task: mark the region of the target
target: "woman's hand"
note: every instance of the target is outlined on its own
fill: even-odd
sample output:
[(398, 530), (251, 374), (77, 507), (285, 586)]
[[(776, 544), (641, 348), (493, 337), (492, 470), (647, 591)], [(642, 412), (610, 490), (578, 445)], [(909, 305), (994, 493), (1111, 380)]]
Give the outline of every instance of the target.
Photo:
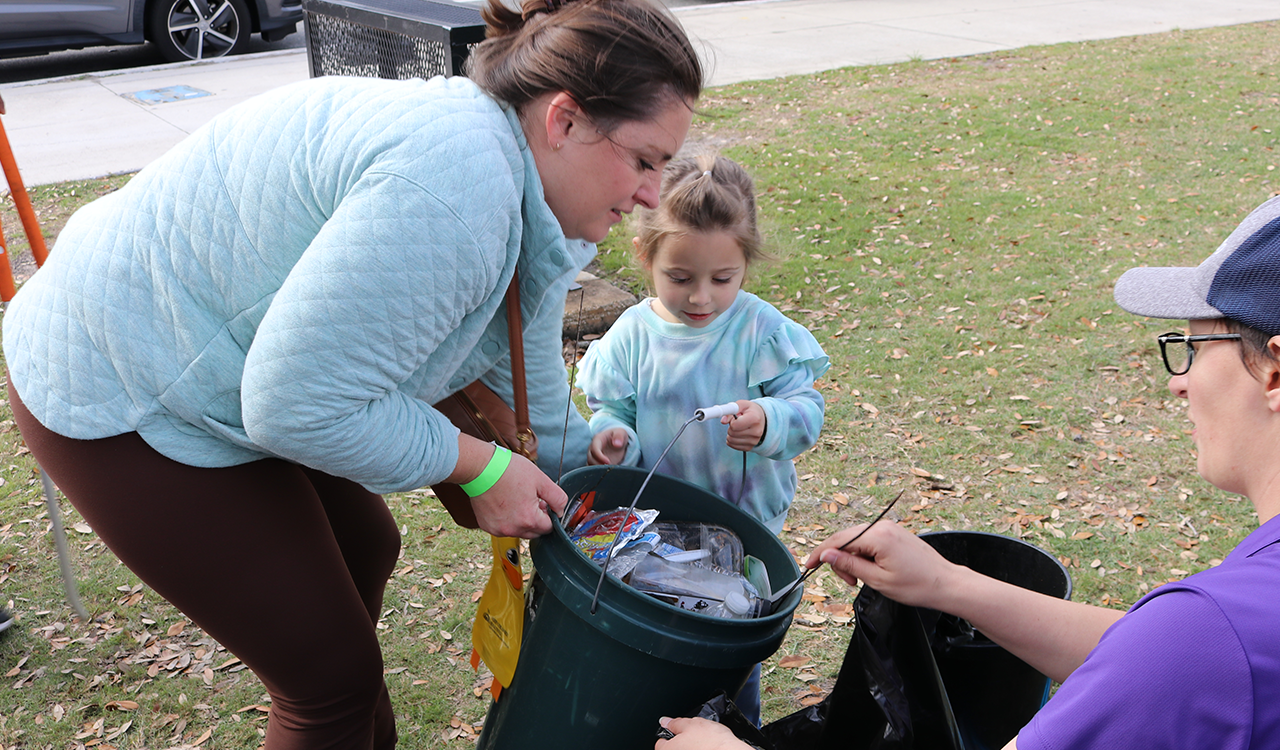
[[(534, 538), (549, 532), (552, 527), (549, 512), (561, 513), (568, 499), (562, 489), (533, 463), (519, 454), (513, 454), (507, 467), (497, 481), (486, 491), (470, 499), (479, 527), (495, 536)], [(494, 456), (495, 445), (461, 433), (458, 437), (459, 456), (454, 471), (445, 481), (462, 484), (472, 481), (484, 471)]]
[(562, 513), (568, 499), (563, 490), (534, 464), (523, 456), (513, 454), (509, 465), (499, 480), (487, 491), (472, 498), (471, 502), (479, 527), (495, 536), (534, 538), (550, 532), (552, 527), (548, 512)]
[(852, 586), (860, 580), (890, 598), (903, 604), (936, 608), (941, 594), (945, 591), (944, 581), (959, 568), (946, 560), (928, 544), (913, 534), (894, 523), (882, 521), (866, 532), (845, 551), (837, 549), (856, 535), (865, 525), (850, 528), (837, 533), (818, 546), (805, 562), (806, 568), (814, 568), (825, 562), (845, 581)]
[(659, 723), (677, 736), (671, 739), (659, 739), (655, 744), (655, 750), (749, 750), (750, 746), (735, 737), (728, 728), (718, 723), (703, 718), (680, 718), (672, 719), (663, 717)]
[(619, 428), (606, 429), (593, 436), (589, 451), (588, 460), (588, 465), (616, 465), (622, 462), (626, 454), (629, 441), (626, 430)]
[(727, 444), (730, 448), (741, 451), (749, 451), (761, 443), (765, 434), (767, 423), (766, 414), (760, 405), (750, 400), (738, 400), (739, 413), (735, 415), (722, 417), (722, 424), (729, 425)]

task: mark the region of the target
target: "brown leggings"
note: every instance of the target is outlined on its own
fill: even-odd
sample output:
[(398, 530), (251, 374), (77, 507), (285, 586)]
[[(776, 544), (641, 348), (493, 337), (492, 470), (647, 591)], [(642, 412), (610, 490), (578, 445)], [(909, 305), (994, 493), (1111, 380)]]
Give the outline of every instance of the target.
[(394, 716), (383, 676), (383, 661), (375, 629), (384, 591), (399, 554), (400, 536), (384, 500), (355, 483), (281, 460), (268, 459), (226, 468), (196, 468), (170, 460), (148, 446), (136, 432), (95, 440), (75, 440), (53, 433), (34, 419), (10, 384), (8, 392), (17, 425), (35, 458), (99, 536), (130, 570), (252, 669), (273, 697), (265, 746), (270, 750), (341, 748), (382, 750), (396, 746)]

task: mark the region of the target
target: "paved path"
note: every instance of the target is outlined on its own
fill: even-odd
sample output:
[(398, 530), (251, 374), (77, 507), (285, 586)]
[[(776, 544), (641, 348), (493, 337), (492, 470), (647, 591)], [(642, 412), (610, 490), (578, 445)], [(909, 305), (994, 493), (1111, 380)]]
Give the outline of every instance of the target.
[[(1107, 38), (1280, 19), (1280, 1), (1274, 0), (906, 0), (745, 0), (675, 9), (675, 13), (709, 57), (713, 85), (821, 71), (839, 67), (969, 55), (1025, 46)], [(137, 171), (215, 114), (244, 99), (309, 75), (305, 50), (286, 50), (200, 63), (173, 64), (72, 78), (0, 85), (9, 114), (3, 120), (26, 183), (32, 185)], [(149, 102), (136, 97), (139, 92), (183, 86), (208, 95), (179, 101)]]

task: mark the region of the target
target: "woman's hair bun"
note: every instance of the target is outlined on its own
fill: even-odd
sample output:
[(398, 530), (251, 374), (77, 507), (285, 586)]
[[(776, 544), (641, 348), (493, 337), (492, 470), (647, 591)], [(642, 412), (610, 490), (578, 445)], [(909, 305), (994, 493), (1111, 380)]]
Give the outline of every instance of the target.
[(502, 0), (489, 0), (481, 12), (487, 24), (487, 38), (472, 51), (466, 66), (467, 75), (494, 97), (519, 109), (546, 93), (567, 92), (602, 131), (608, 132), (623, 122), (649, 120), (673, 100), (691, 102), (699, 96), (703, 82), (702, 64), (682, 28), (669, 12), (649, 0), (524, 0), (519, 12), (505, 5)]

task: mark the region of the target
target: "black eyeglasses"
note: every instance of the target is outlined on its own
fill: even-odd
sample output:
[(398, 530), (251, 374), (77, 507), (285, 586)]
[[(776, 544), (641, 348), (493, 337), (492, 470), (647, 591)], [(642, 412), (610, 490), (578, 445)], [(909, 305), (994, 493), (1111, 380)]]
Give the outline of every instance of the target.
[[(1175, 332), (1160, 334), (1157, 339), (1160, 346), (1163, 362), (1170, 375), (1177, 376), (1188, 372), (1192, 364), (1195, 354), (1195, 348), (1191, 345), (1197, 342), (1229, 340), (1240, 340), (1242, 335), (1235, 333), (1193, 335), (1187, 335)], [(1185, 346), (1185, 352), (1176, 346), (1180, 344)], [(1174, 345), (1172, 355), (1169, 349), (1169, 345)]]

